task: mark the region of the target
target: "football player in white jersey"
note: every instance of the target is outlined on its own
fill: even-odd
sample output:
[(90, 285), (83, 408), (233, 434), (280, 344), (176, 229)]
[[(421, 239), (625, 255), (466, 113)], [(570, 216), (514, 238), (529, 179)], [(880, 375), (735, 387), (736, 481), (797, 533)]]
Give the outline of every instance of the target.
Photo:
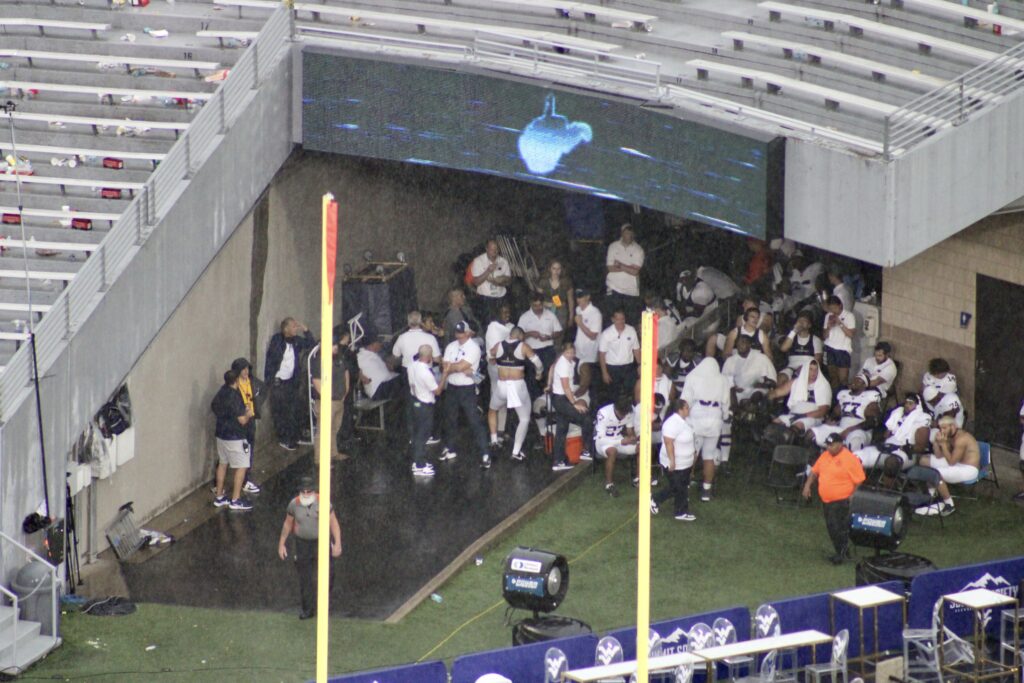
[(630, 399), (621, 395), (615, 402), (604, 406), (598, 410), (595, 421), (594, 436), (596, 451), (595, 457), (605, 459), (605, 490), (611, 497), (617, 497), (619, 494), (613, 482), (613, 474), (616, 458), (620, 456), (634, 456), (637, 451), (637, 438), (633, 427), (634, 416)]
[(870, 441), (869, 429), (880, 419), (882, 396), (876, 389), (867, 387), (867, 378), (861, 373), (852, 378), (850, 388), (841, 390), (837, 395), (836, 400), (829, 423), (816, 426), (811, 430), (816, 444), (824, 449), (826, 439), (830, 434), (837, 433), (842, 437), (845, 445), (852, 451), (859, 451)]

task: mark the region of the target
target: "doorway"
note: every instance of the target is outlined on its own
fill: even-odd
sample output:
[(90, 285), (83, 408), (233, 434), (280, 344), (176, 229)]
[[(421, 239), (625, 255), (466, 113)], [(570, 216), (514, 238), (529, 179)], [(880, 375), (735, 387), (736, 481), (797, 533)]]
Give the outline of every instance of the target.
[(1024, 286), (977, 274), (977, 304), (975, 368), (975, 429), (979, 438), (1015, 450), (1019, 447), (1021, 435), (1019, 414), (1024, 391), (1024, 356), (1021, 352), (1021, 332), (1024, 328)]

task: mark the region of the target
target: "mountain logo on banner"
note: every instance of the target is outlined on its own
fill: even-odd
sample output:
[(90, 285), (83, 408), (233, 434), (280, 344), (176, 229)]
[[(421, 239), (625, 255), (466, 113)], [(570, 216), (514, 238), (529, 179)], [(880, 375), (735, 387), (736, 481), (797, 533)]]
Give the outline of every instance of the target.
[(662, 638), (661, 642), (663, 654), (676, 654), (686, 651), (687, 641), (687, 633), (682, 627), (677, 627), (667, 636)]
[[(974, 580), (969, 582), (962, 587), (960, 591), (965, 591), (977, 589), (987, 589), (1007, 596), (1016, 598), (1018, 593), (1018, 587), (1014, 585), (1004, 577), (1000, 576), (996, 576), (987, 572), (981, 576)], [(988, 627), (992, 617), (992, 609), (986, 609), (981, 614), (983, 630)], [(952, 610), (959, 613), (967, 611), (969, 609), (960, 605), (956, 605)]]

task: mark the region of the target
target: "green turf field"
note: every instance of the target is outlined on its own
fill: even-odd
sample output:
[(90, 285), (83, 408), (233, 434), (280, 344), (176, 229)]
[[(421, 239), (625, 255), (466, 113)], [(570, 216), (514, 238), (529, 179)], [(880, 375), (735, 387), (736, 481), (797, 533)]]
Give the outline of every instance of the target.
[[(482, 566), (470, 565), (440, 590), (444, 602), (427, 601), (397, 625), (342, 619), (331, 620), (330, 672), (341, 673), (434, 658), (451, 659), (463, 653), (511, 645), (500, 588), (502, 560), (513, 546), (523, 544), (559, 552), (571, 560), (570, 591), (559, 613), (580, 618), (599, 632), (635, 622), (636, 522), (637, 494), (626, 482), (618, 499), (610, 499), (602, 490), (602, 476), (585, 475), (581, 483), (486, 554)], [(699, 520), (693, 523), (675, 522), (667, 511), (652, 519), (652, 621), (732, 605), (755, 606), (766, 600), (849, 586), (855, 581), (852, 562), (837, 568), (825, 562), (830, 550), (820, 509), (775, 505), (773, 494), (757, 485), (748, 485), (742, 473), (721, 480), (719, 497), (710, 504), (690, 503)], [(23, 679), (115, 681), (305, 681), (313, 676), (315, 624), (292, 615), (254, 612), (231, 612), (141, 604), (136, 614), (124, 617), (96, 617), (71, 613), (64, 618), (64, 645), (24, 675)], [(1006, 482), (996, 498), (960, 502), (942, 531), (936, 518), (913, 524), (903, 550), (926, 556), (942, 567), (1024, 554), (1024, 532), (1020, 508), (1009, 500)]]

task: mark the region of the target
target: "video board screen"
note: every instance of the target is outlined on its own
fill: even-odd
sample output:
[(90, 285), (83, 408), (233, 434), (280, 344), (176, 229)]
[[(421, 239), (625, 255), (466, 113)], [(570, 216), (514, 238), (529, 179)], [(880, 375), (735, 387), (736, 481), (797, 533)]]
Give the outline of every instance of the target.
[(781, 138), (758, 139), (647, 109), (634, 102), (594, 96), (526, 82), (396, 62), (378, 61), (317, 52), (307, 48), (303, 55), (302, 139), (304, 147), (310, 150), (434, 165), (519, 179), (641, 205), (670, 214), (759, 237), (781, 231), (779, 212), (783, 147)]

